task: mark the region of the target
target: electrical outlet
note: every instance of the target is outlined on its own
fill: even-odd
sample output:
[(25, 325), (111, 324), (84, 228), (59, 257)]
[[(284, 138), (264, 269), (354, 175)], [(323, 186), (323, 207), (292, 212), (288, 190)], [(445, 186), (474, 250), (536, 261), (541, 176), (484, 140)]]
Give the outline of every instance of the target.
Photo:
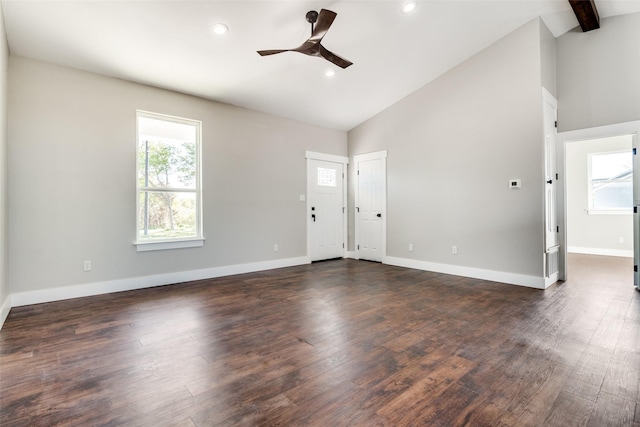
[(83, 264), (83, 271), (90, 271), (92, 267), (91, 265), (91, 261), (89, 260), (85, 260)]
[(278, 244), (274, 244), (273, 247), (273, 251), (275, 252), (279, 251), (279, 247)]
[(413, 244), (409, 244), (408, 247), (409, 252), (413, 252), (414, 248)]
[(452, 246), (452, 254), (457, 255), (458, 253), (458, 247), (456, 246)]

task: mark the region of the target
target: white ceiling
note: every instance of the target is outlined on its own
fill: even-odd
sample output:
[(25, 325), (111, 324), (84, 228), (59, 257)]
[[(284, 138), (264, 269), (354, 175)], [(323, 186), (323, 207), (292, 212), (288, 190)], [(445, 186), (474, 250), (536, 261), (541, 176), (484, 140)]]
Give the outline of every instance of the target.
[[(171, 1), (165, 0), (63, 1), (1, 0), (10, 52), (17, 55), (182, 92), (341, 130), (351, 129), (532, 19), (541, 16), (554, 35), (558, 36), (578, 25), (568, 0), (422, 0), (412, 14), (401, 13), (402, 0), (345, 0), (323, 1), (291, 0)], [(255, 50), (297, 47), (309, 37), (311, 29), (305, 18), (306, 11), (332, 9), (338, 16), (322, 42), (326, 48), (355, 63), (344, 71), (323, 59), (290, 52), (261, 58)], [(601, 17), (640, 12), (640, 0), (595, 0)], [(225, 37), (214, 35), (211, 28), (217, 22), (224, 22), (231, 30)], [(326, 78), (325, 71), (332, 68), (337, 71), (334, 77)]]

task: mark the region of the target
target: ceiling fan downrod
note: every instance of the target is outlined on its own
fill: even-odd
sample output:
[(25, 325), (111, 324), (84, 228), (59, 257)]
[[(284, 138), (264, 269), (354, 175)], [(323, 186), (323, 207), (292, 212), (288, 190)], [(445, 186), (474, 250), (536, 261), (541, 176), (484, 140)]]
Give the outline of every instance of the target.
[(318, 12), (313, 10), (308, 12), (307, 11), (306, 17), (307, 23), (308, 21), (311, 25), (311, 34), (313, 34), (314, 29), (314, 25), (317, 21), (318, 17)]

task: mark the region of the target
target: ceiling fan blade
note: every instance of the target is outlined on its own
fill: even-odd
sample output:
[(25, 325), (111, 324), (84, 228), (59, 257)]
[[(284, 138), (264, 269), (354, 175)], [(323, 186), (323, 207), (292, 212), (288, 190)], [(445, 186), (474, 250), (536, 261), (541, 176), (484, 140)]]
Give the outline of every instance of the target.
[(316, 41), (312, 41), (309, 39), (297, 48), (292, 49), (290, 50), (302, 53), (309, 55), (316, 56), (317, 56), (317, 52), (318, 50), (317, 46), (320, 43)]
[(309, 41), (321, 41), (324, 36), (327, 32), (338, 14), (330, 10), (325, 9), (321, 9), (311, 37), (310, 36)]
[(353, 63), (333, 53), (325, 48), (319, 43), (319, 52), (322, 57), (340, 67), (344, 69), (348, 67), (353, 64)]
[(265, 50), (257, 51), (258, 54), (262, 56), (264, 56), (276, 54), (286, 52), (291, 50), (289, 49), (281, 49), (277, 50)]

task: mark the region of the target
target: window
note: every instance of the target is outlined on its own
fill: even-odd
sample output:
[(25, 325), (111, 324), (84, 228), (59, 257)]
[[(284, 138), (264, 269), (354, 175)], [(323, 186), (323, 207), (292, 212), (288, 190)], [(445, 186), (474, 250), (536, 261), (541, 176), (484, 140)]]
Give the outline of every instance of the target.
[(317, 171), (318, 175), (317, 185), (320, 186), (337, 187), (336, 169), (318, 167)]
[(632, 156), (631, 151), (608, 153), (593, 153), (589, 155), (589, 213), (623, 213), (631, 212), (633, 201), (633, 179)]
[(198, 246), (202, 246), (200, 168), (200, 144), (201, 122), (153, 113), (137, 111), (137, 243), (138, 251)]

